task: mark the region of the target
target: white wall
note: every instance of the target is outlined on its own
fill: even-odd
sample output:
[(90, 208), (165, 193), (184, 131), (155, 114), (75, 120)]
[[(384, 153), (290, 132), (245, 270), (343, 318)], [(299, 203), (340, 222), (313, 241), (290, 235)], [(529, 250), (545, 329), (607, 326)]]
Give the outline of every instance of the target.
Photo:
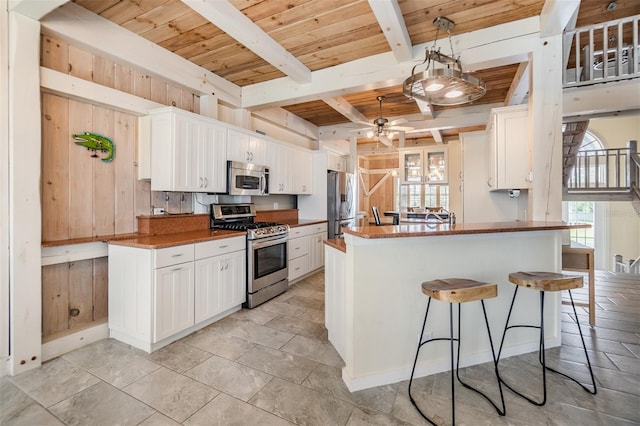
[[(600, 250), (600, 254), (596, 256), (596, 269), (614, 270), (612, 258), (614, 254), (621, 254), (625, 261), (640, 256), (640, 216), (635, 211), (630, 202), (604, 202), (597, 205), (596, 215), (603, 214), (597, 220), (596, 226), (601, 222), (605, 227), (605, 232), (597, 233), (596, 237), (601, 234), (606, 241), (596, 241), (596, 253)], [(605, 148), (625, 148), (629, 140), (640, 140), (640, 115), (619, 117), (590, 119), (588, 130), (601, 140)]]

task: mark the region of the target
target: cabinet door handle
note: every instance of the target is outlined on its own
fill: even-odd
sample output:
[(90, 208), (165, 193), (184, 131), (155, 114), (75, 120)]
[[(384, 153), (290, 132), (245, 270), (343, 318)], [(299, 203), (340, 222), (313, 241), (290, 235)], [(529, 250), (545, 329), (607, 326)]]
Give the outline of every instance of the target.
[(227, 263), (226, 262), (224, 269), (227, 270), (228, 270), (228, 268), (229, 264)]
[(223, 249), (228, 247), (228, 245), (223, 245), (218, 247), (221, 249)]
[(204, 188), (207, 188), (208, 186), (208, 178), (206, 177), (202, 178), (204, 179)]
[(178, 267), (180, 268), (176, 268), (169, 270), (172, 272), (179, 271), (183, 269), (183, 267)]
[(489, 178), (487, 181), (487, 185), (490, 187), (492, 187), (492, 178)]
[(183, 253), (179, 253), (181, 254), (175, 254), (170, 257), (173, 257), (174, 258), (183, 256)]

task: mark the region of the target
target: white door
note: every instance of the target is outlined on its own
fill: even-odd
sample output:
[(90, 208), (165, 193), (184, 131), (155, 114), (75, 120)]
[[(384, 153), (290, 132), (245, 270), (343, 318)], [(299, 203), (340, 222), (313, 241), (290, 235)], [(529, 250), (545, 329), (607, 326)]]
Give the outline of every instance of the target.
[(216, 315), (223, 311), (223, 295), (221, 283), (221, 279), (224, 267), (223, 256), (216, 256), (196, 261), (195, 294), (195, 323), (199, 323)]
[(242, 304), (246, 301), (246, 267), (245, 260), (246, 256), (244, 250), (223, 255), (224, 271), (221, 277), (221, 285), (223, 289), (222, 294), (222, 310), (226, 310)]

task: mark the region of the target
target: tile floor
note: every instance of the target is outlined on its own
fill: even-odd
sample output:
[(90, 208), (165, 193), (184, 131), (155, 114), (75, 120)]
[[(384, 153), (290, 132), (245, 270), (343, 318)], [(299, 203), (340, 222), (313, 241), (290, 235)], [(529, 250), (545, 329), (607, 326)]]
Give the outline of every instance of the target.
[[(92, 344), (45, 363), (39, 368), (14, 377), (0, 378), (0, 424), (5, 425), (292, 425), (425, 425), (408, 400), (406, 382), (350, 393), (340, 379), (342, 361), (328, 341), (323, 323), (324, 275), (320, 272), (296, 284), (286, 293), (254, 310), (243, 310), (150, 355), (110, 339)], [(481, 398), (461, 387), (457, 390), (457, 424), (478, 425), (638, 425), (640, 420), (640, 280), (637, 276), (597, 272), (597, 327), (590, 329), (585, 309), (578, 311), (599, 387), (597, 396), (590, 396), (573, 383), (553, 375), (549, 376), (549, 395), (547, 404), (541, 408), (530, 405), (506, 390), (507, 416), (499, 417)], [(548, 362), (559, 363), (587, 384), (588, 376), (583, 363), (577, 326), (566, 305), (563, 309), (563, 347), (548, 350)], [(416, 380), (417, 400), (442, 424), (450, 423), (449, 377), (447, 372)], [(537, 389), (535, 353), (502, 360), (501, 367), (505, 377)], [(491, 364), (484, 364), (461, 370), (461, 376), (497, 397)], [(586, 300), (586, 291), (576, 296)]]

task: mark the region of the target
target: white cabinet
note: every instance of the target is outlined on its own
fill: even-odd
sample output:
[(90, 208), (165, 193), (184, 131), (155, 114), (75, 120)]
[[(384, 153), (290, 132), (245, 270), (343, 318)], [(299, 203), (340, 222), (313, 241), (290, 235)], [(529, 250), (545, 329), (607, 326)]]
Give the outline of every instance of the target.
[(448, 183), (448, 151), (446, 146), (437, 145), (432, 147), (415, 150), (404, 150), (399, 152), (399, 162), (401, 174), (401, 183), (406, 184), (418, 184), (422, 183), (435, 184), (444, 184)]
[(343, 172), (347, 171), (347, 165), (346, 158), (343, 156), (333, 152), (327, 151), (328, 161), (327, 166), (328, 170)]
[(245, 261), (246, 257), (244, 236), (236, 238), (206, 242), (196, 244), (195, 279), (195, 322), (199, 323), (241, 304), (246, 301), (245, 268)]
[(313, 234), (309, 236), (309, 270), (313, 271), (324, 266), (324, 245), (323, 241), (327, 238), (327, 231), (325, 228), (323, 232)]
[(162, 108), (151, 112), (150, 116), (151, 182), (151, 189), (163, 191), (212, 192), (224, 192), (226, 188), (226, 167), (225, 158), (227, 130), (224, 126), (219, 125), (204, 117), (175, 108)]
[(489, 168), (489, 178), (487, 184), (491, 190), (520, 189), (530, 189), (531, 177), (528, 105), (519, 105), (507, 107), (495, 108), (491, 110), (490, 119), (487, 127), (490, 143)]
[(293, 174), (293, 179), (294, 193), (301, 195), (307, 195), (312, 194), (313, 190), (312, 186), (313, 178), (313, 160), (311, 151), (300, 149), (294, 149)]
[(158, 342), (174, 334), (181, 332), (194, 324), (194, 271), (193, 262), (189, 262), (156, 269), (154, 273), (154, 287), (153, 291), (154, 297), (153, 303), (154, 309), (154, 328), (153, 341)]
[(267, 142), (262, 138), (240, 131), (232, 129), (228, 129), (227, 150), (227, 159), (230, 161), (235, 161), (260, 165), (267, 165)]
[(327, 235), (327, 222), (311, 225), (292, 227), (289, 233), (289, 274), (288, 278), (290, 283), (305, 275), (318, 269), (324, 266), (324, 258), (323, 241)]
[(294, 194), (293, 183), (293, 167), (294, 163), (293, 154), (293, 149), (283, 144), (271, 143), (268, 150), (269, 182), (269, 194)]
[(333, 247), (325, 245), (324, 249), (326, 261), (325, 274), (325, 326), (328, 332), (328, 339), (342, 358), (345, 359), (346, 339), (345, 319), (346, 313), (346, 266), (345, 253)]
[(240, 308), (246, 297), (245, 256), (245, 236), (240, 236), (199, 243), (182, 245), (160, 249), (147, 249), (109, 244), (109, 331), (111, 337), (148, 352), (156, 350), (207, 325)]

